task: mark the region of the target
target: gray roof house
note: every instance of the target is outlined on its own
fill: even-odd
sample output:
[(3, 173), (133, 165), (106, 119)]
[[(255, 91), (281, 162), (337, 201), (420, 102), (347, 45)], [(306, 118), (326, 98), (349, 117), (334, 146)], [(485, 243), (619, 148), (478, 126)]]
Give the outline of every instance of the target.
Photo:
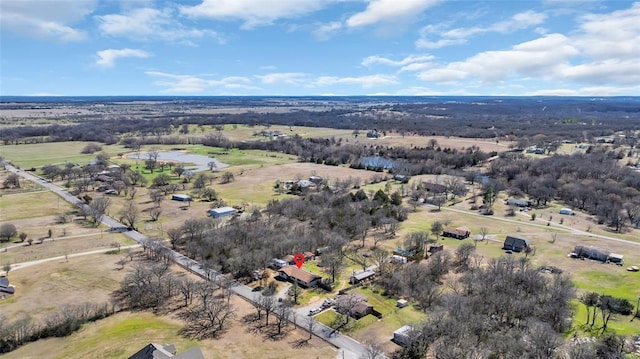
[(168, 344), (164, 344), (150, 343), (128, 358), (131, 359), (171, 359), (169, 358), (178, 359), (204, 359), (204, 355), (199, 347), (194, 347), (181, 353), (177, 353), (174, 345)]
[(411, 342), (412, 333), (414, 330), (413, 326), (405, 325), (393, 332), (393, 336), (392, 341), (397, 344), (402, 346), (405, 347), (410, 346)]

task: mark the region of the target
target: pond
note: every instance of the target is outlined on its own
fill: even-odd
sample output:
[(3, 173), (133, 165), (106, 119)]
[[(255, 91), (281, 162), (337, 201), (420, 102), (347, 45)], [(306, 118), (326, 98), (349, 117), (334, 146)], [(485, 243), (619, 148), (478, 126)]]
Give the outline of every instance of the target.
[[(178, 151), (167, 151), (165, 152), (158, 152), (158, 161), (169, 162), (194, 164), (194, 166), (186, 166), (185, 168), (194, 172), (209, 170), (209, 162), (215, 161), (216, 165), (215, 169), (220, 169), (228, 167), (229, 165), (221, 162), (215, 158), (196, 154)], [(141, 153), (139, 154), (131, 154), (126, 157), (132, 159), (148, 160), (148, 153)]]

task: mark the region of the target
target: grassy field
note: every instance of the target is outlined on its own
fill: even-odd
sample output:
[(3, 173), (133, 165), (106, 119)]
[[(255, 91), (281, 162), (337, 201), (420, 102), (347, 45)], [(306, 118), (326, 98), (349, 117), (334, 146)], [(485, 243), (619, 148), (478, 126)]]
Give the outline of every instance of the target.
[[(47, 164), (63, 164), (67, 162), (76, 163), (87, 163), (95, 158), (95, 154), (81, 154), (82, 149), (90, 142), (53, 142), (51, 143), (30, 144), (16, 145), (0, 145), (0, 156), (10, 160), (15, 164), (23, 168), (38, 167)], [(120, 145), (102, 145), (103, 151), (112, 155), (128, 151)]]
[(179, 331), (182, 327), (181, 323), (151, 314), (152, 313), (121, 313), (94, 323), (84, 325), (81, 330), (65, 338), (56, 338), (41, 340), (22, 347), (4, 356), (8, 359), (13, 358), (40, 358), (44, 357), (53, 358), (83, 358), (99, 356), (101, 358), (119, 358), (128, 357), (151, 342), (173, 344), (179, 352), (198, 345), (197, 341), (188, 339), (179, 335)]
[(21, 219), (57, 215), (72, 208), (66, 201), (61, 199), (56, 195), (47, 191), (40, 191), (38, 192), (30, 192), (14, 194), (7, 194), (0, 196), (0, 221), (4, 222)]

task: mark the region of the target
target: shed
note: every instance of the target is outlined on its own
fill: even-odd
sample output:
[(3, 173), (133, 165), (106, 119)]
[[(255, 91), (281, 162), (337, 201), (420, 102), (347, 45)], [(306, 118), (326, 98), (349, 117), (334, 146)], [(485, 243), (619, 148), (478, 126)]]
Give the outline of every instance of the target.
[(188, 202), (192, 200), (192, 197), (188, 195), (184, 194), (173, 194), (171, 199), (177, 201)]
[(614, 253), (612, 253), (608, 256), (608, 260), (609, 262), (621, 265), (623, 264), (623, 255)]
[(571, 209), (567, 208), (561, 208), (559, 212), (560, 214), (565, 215), (575, 215), (575, 214)]
[(396, 305), (399, 308), (403, 308), (407, 306), (408, 305), (408, 301), (404, 299), (398, 299)]
[(414, 330), (413, 326), (405, 325), (393, 332), (393, 336), (392, 341), (401, 346), (406, 347), (410, 345), (411, 343), (411, 339), (412, 333)]
[(231, 207), (221, 207), (219, 208), (213, 208), (208, 211), (210, 217), (217, 218), (234, 215), (236, 213), (236, 209), (235, 209)]
[(532, 247), (532, 244), (530, 240), (526, 238), (522, 238), (507, 236), (504, 242), (503, 247), (504, 250), (511, 250), (515, 252), (520, 252), (527, 249)]

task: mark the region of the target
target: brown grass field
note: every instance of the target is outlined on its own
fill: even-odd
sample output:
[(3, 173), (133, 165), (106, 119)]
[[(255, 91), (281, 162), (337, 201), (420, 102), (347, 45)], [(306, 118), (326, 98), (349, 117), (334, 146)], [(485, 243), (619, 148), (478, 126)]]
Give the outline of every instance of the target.
[[(128, 357), (150, 342), (169, 343), (175, 344), (180, 351), (196, 346), (200, 346), (206, 358), (289, 358), (301, 356), (312, 358), (334, 358), (337, 352), (336, 348), (315, 337), (307, 343), (308, 333), (303, 329), (295, 329), (291, 324), (284, 328), (282, 337), (273, 339), (266, 333), (257, 331), (254, 322), (245, 322), (255, 311), (252, 305), (234, 295), (231, 300), (237, 314), (225, 332), (218, 338), (199, 341), (184, 337), (179, 332), (185, 323), (169, 314), (155, 315), (149, 312), (123, 312), (102, 320), (85, 325), (81, 330), (65, 338), (51, 338), (28, 344), (4, 356), (8, 358), (83, 358), (98, 355), (102, 358), (115, 358)], [(108, 302), (112, 291), (118, 288), (119, 283), (126, 274), (127, 267), (120, 271), (115, 263), (121, 256), (115, 255), (92, 255), (59, 262), (25, 268), (10, 274), (17, 291), (15, 296), (0, 302), (0, 309), (11, 319), (27, 314), (36, 319), (65, 304), (92, 302)], [(173, 270), (179, 275), (193, 276), (174, 266)]]

